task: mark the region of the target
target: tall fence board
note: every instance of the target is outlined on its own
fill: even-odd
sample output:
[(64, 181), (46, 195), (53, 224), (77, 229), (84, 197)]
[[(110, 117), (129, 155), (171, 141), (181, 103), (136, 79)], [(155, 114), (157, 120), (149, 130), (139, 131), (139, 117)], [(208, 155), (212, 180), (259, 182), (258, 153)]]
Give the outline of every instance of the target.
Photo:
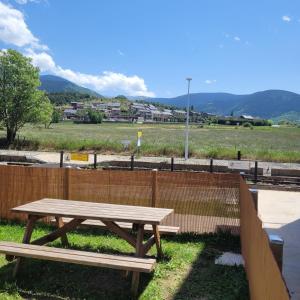
[(16, 218), (24, 220), (25, 216), (21, 214), (15, 214), (10, 212), (11, 208), (46, 197), (57, 198), (62, 198), (64, 194), (65, 180), (65, 174), (64, 170), (60, 169), (29, 168), (24, 167), (4, 166), (0, 166), (0, 203), (1, 211), (0, 218), (12, 219)]
[(270, 299), (275, 300), (284, 300), (290, 299), (286, 286), (269, 245), (269, 240), (265, 231), (263, 230), (261, 221), (257, 215), (251, 193), (249, 192), (249, 188), (245, 182), (241, 178), (240, 198), (241, 220), (240, 229), (242, 252), (245, 262), (245, 266), (249, 283), (251, 299), (260, 300)]

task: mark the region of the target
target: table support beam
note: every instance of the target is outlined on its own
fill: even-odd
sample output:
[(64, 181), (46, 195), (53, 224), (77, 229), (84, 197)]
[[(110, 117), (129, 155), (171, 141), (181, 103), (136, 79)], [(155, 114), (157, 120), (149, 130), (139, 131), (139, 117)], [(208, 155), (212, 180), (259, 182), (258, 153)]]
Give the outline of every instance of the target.
[(102, 219), (102, 221), (110, 231), (114, 232), (116, 234), (120, 237), (126, 240), (129, 244), (135, 248), (136, 248), (136, 246), (137, 240), (129, 233), (125, 230), (123, 229), (115, 223), (110, 221), (103, 221)]
[[(41, 218), (40, 216), (30, 215), (29, 214), (23, 238), (22, 243), (27, 244), (29, 244), (36, 221), (40, 218)], [(19, 257), (16, 262), (13, 272), (13, 277), (15, 278), (17, 275), (18, 271), (20, 267), (21, 262), (21, 258)]]
[(32, 244), (37, 245), (43, 245), (52, 242), (57, 239), (62, 237), (63, 236), (68, 232), (74, 229), (83, 222), (86, 220), (84, 219), (73, 219), (73, 220), (54, 231), (49, 234), (42, 237), (32, 242)]
[[(135, 255), (136, 257), (140, 257), (144, 256), (144, 248), (143, 244), (144, 234), (144, 224), (138, 224), (137, 238), (136, 245), (136, 251)], [(133, 272), (132, 277), (132, 283), (131, 290), (134, 298), (136, 298), (137, 297), (139, 281), (140, 277), (140, 273), (138, 272)]]
[[(61, 239), (62, 245), (66, 247), (69, 246), (68, 238), (67, 237), (66, 233), (64, 234), (62, 234)], [(55, 217), (56, 223), (58, 228), (62, 228), (64, 225), (64, 223), (62, 217)]]

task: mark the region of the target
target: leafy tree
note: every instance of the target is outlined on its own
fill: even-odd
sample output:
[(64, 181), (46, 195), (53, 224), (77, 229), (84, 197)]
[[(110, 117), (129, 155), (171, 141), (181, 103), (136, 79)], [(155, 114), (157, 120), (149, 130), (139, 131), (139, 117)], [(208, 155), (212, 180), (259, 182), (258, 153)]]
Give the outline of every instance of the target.
[(54, 109), (53, 106), (47, 96), (45, 94), (43, 95), (42, 96), (42, 101), (39, 102), (37, 107), (33, 108), (36, 110), (33, 112), (33, 116), (31, 122), (42, 124), (46, 127), (44, 128), (49, 128), (52, 122), (52, 117)]
[(102, 121), (103, 117), (101, 113), (96, 111), (90, 110), (88, 110), (88, 118), (90, 123), (93, 124), (97, 124), (102, 123)]
[(61, 121), (62, 117), (60, 110), (56, 109), (54, 109), (52, 115), (52, 122), (50, 123), (59, 123)]
[(43, 92), (37, 89), (40, 84), (39, 77), (39, 70), (31, 64), (31, 60), (14, 50), (0, 50), (0, 119), (7, 132), (6, 137), (8, 145), (12, 144), (19, 129), (23, 127), (26, 122), (36, 122), (41, 112), (45, 107), (49, 108), (44, 102), (49, 101)]

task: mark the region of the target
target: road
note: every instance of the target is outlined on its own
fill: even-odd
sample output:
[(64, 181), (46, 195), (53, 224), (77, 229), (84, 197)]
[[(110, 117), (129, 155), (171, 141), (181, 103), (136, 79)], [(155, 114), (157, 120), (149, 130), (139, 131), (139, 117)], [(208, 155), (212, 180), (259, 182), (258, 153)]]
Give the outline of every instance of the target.
[[(60, 160), (60, 152), (27, 151), (6, 150), (0, 150), (0, 155), (12, 155), (25, 156), (28, 158), (33, 158), (51, 164), (59, 164)], [(244, 160), (240, 161), (234, 160), (220, 160), (214, 159), (214, 165), (222, 166), (226, 166), (233, 169), (245, 169), (254, 168), (254, 162)], [(258, 166), (263, 169), (264, 176), (270, 173), (271, 168), (276, 168), (295, 169), (300, 170), (300, 164), (294, 163), (281, 163), (263, 162), (259, 162)], [(100, 163), (112, 161), (130, 161), (130, 156), (122, 155), (115, 155), (97, 154), (97, 162)], [(184, 158), (175, 158), (174, 164), (187, 165), (210, 165), (210, 159), (201, 159), (191, 158), (186, 161)], [(170, 157), (150, 157), (142, 156), (134, 159), (137, 161), (144, 162), (161, 163), (170, 163)], [(90, 154), (88, 162), (76, 161), (69, 161), (68, 158), (70, 156), (68, 152), (64, 156), (64, 162), (79, 165), (83, 165), (92, 164), (94, 160), (94, 155)]]

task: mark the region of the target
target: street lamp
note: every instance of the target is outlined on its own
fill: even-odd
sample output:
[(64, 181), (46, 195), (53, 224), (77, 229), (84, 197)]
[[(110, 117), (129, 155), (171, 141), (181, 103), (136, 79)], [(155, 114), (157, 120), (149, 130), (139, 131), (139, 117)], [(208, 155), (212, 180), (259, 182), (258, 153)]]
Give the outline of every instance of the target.
[(189, 133), (189, 115), (190, 97), (190, 81), (193, 79), (188, 77), (188, 78), (185, 79), (188, 81), (188, 92), (187, 97), (188, 95), (187, 106), (186, 124), (185, 137), (185, 160), (189, 159), (188, 158), (188, 151)]

